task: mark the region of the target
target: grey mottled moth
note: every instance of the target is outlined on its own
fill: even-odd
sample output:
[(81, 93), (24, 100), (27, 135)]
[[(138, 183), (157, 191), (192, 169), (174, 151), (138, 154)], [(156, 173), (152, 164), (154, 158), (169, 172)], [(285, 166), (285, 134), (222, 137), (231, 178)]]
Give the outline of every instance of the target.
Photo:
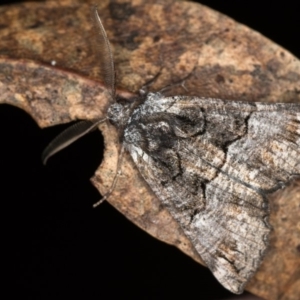
[[(109, 42), (96, 8), (92, 12), (97, 25), (99, 42), (102, 58), (101, 67), (105, 75), (103, 79), (110, 92), (112, 103), (107, 112), (107, 118), (93, 122), (82, 121), (68, 129), (51, 142), (43, 154), (44, 163), (52, 155), (97, 127), (99, 123), (107, 121), (119, 128), (122, 151), (128, 151), (141, 175), (159, 199), (179, 224), (207, 266), (223, 286), (234, 293), (242, 293), (245, 285), (258, 268), (268, 244), (270, 226), (268, 222), (269, 212), (267, 195), (283, 187), (294, 176), (300, 174), (300, 104), (280, 104), (252, 103), (178, 95), (167, 97), (160, 92), (141, 94), (135, 103), (125, 104), (118, 103), (115, 91), (115, 75), (113, 57)], [(109, 196), (117, 179), (117, 173), (112, 187), (100, 202)]]

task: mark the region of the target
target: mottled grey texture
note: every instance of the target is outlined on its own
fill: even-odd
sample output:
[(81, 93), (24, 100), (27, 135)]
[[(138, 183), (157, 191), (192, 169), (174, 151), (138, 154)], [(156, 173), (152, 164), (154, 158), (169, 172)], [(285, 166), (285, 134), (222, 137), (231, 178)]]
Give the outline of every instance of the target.
[(115, 125), (122, 128), (121, 141), (130, 153), (143, 178), (181, 226), (184, 232), (192, 242), (196, 250), (215, 276), (226, 288), (235, 293), (241, 293), (249, 279), (259, 267), (268, 244), (268, 237), (271, 229), (268, 222), (269, 208), (266, 196), (285, 185), (293, 176), (300, 174), (300, 104), (280, 104), (250, 103), (180, 96), (166, 97), (159, 93), (149, 93), (144, 100), (129, 105), (113, 104), (108, 111), (108, 116)]
[[(102, 51), (103, 66), (102, 75), (113, 102), (107, 110), (107, 117), (119, 130), (121, 144), (130, 154), (140, 173), (161, 202), (179, 224), (203, 260), (223, 286), (234, 293), (242, 293), (245, 285), (260, 265), (268, 243), (268, 239), (271, 228), (268, 222), (269, 210), (267, 195), (283, 187), (295, 175), (300, 175), (300, 104), (280, 104), (252, 103), (188, 96), (167, 97), (160, 93), (149, 93), (129, 100), (127, 104), (115, 97), (115, 74), (109, 42), (96, 8), (92, 11), (99, 34), (99, 46)], [(67, 131), (45, 150), (45, 159), (51, 155), (90, 131), (106, 117), (89, 124), (84, 123)], [(120, 159), (119, 167), (112, 185), (102, 200), (109, 197), (114, 188), (120, 169)]]

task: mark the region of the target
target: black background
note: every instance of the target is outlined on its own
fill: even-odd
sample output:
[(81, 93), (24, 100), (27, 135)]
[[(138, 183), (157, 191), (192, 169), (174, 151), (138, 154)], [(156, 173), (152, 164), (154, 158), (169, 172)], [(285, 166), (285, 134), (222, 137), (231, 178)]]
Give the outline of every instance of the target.
[[(175, 248), (158, 241), (139, 229), (107, 203), (102, 204), (98, 209), (92, 209), (92, 204), (101, 198), (89, 180), (101, 161), (103, 144), (100, 132), (94, 132), (52, 158), (46, 168), (42, 164), (40, 158), (42, 151), (51, 139), (69, 125), (64, 125), (41, 130), (25, 112), (11, 106), (0, 105), (0, 158), (1, 190), (2, 238), (1, 247), (7, 255), (2, 255), (2, 263), (9, 266), (8, 272), (2, 271), (9, 280), (11, 296), (17, 294), (27, 299), (70, 299), (74, 297), (88, 299), (165, 299), (171, 298), (224, 299), (232, 295), (219, 284), (207, 269), (199, 265)], [(300, 25), (297, 1), (248, 1), (218, 0), (201, 2), (253, 28), (300, 57), (299, 32)], [(242, 299), (240, 295), (234, 299)]]

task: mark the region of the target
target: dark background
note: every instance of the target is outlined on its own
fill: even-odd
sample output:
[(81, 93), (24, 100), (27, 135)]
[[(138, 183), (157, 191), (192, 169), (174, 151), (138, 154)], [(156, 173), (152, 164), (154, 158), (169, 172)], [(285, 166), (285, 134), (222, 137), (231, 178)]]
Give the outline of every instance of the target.
[[(199, 265), (176, 249), (153, 238), (135, 226), (108, 204), (104, 203), (98, 209), (92, 209), (92, 204), (100, 199), (100, 195), (88, 180), (101, 162), (103, 143), (100, 132), (95, 132), (83, 138), (75, 144), (50, 159), (46, 168), (42, 165), (40, 157), (45, 146), (68, 125), (64, 125), (41, 130), (25, 112), (11, 106), (0, 105), (0, 159), (2, 219), (2, 247), (7, 254), (2, 256), (2, 264), (8, 264), (10, 272), (2, 271), (11, 286), (10, 295), (21, 294), (23, 299), (61, 299), (65, 298), (104, 299), (118, 298), (142, 299), (191, 298), (215, 300), (231, 297), (231, 293), (227, 291), (214, 279), (209, 270)], [(300, 25), (299, 11), (297, 1), (254, 1), (212, 0), (200, 2), (217, 10), (258, 31), (300, 57), (299, 31)], [(2, 1), (1, 4), (14, 2)], [(242, 299), (240, 295), (233, 299)]]

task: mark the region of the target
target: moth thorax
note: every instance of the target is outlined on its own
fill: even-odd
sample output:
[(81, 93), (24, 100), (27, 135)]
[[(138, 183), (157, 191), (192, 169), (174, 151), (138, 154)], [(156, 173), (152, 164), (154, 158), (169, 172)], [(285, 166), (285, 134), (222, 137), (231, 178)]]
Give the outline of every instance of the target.
[(129, 117), (129, 107), (126, 106), (119, 103), (114, 103), (108, 108), (107, 115), (108, 119), (115, 125), (119, 127), (122, 126), (123, 126), (126, 124)]

